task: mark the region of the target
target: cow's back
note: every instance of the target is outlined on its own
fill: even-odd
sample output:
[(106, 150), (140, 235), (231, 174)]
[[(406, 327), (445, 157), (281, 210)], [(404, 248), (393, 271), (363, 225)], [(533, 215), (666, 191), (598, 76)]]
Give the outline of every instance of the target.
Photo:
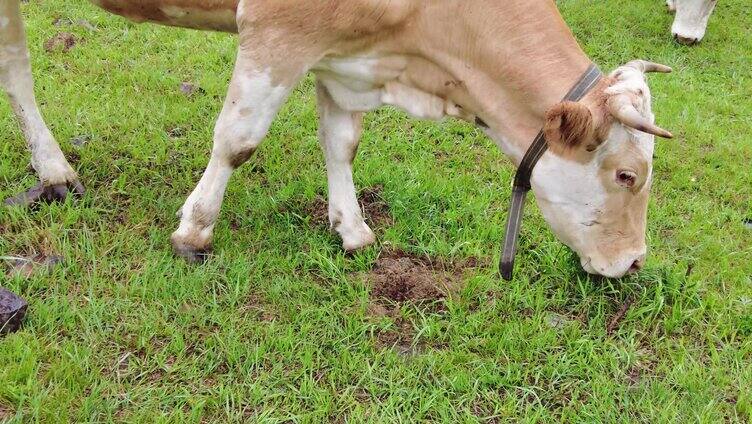
[[(258, 24), (273, 26), (285, 26), (289, 24), (300, 28), (314, 22), (322, 29), (337, 32), (339, 36), (345, 35), (358, 36), (375, 33), (400, 24), (415, 10), (420, 7), (421, 1), (399, 0), (249, 0), (245, 3), (251, 11), (249, 18)], [(231, 32), (237, 32), (236, 15), (240, 0), (90, 0), (95, 4), (108, 11), (137, 22), (151, 22), (180, 27)]]
[(153, 22), (166, 25), (198, 29), (232, 32), (237, 32), (236, 13), (238, 5), (238, 0), (90, 0), (95, 4), (112, 13), (123, 16), (137, 22)]

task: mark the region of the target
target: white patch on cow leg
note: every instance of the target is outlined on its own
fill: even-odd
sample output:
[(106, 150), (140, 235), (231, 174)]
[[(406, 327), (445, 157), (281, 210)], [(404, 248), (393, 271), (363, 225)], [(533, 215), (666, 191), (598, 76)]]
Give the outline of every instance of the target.
[(317, 85), (318, 104), (320, 119), (319, 138), (326, 160), (329, 194), (329, 219), (332, 228), (338, 232), (342, 239), (344, 249), (348, 251), (356, 250), (374, 243), (376, 239), (374, 234), (364, 221), (357, 199), (352, 174), (352, 163), (356, 154), (362, 130), (362, 113), (345, 111), (336, 104), (320, 81)]
[(0, 26), (0, 84), (8, 95), (13, 110), (22, 130), (32, 155), (32, 165), (43, 184), (47, 186), (75, 181), (78, 177), (66, 160), (59, 146), (44, 121), (36, 103), (28, 51), (26, 45), (23, 23), (19, 10), (17, 0), (7, 0), (0, 7), (0, 16), (4, 25)]
[(266, 134), (274, 117), (289, 93), (291, 87), (277, 86), (272, 82), (270, 71), (257, 71), (255, 66), (239, 54), (238, 59), (224, 106), (215, 126), (214, 145), (209, 163), (200, 181), (178, 213), (181, 219), (179, 227), (172, 235), (173, 245), (178, 252), (194, 252), (210, 249), (213, 230), (222, 202), (227, 183), (233, 171), (250, 157)]

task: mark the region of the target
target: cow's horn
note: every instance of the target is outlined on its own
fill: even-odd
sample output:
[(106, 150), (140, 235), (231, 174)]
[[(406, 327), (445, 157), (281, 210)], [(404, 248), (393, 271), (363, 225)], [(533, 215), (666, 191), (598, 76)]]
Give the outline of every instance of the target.
[(626, 64), (626, 66), (629, 66), (639, 70), (644, 73), (653, 72), (668, 73), (672, 72), (672, 68), (665, 65), (660, 64), (652, 62), (641, 60), (633, 60)]
[(671, 133), (657, 126), (641, 115), (626, 97), (616, 95), (612, 97), (608, 100), (608, 106), (611, 113), (618, 121), (627, 126), (646, 133), (665, 138), (674, 138)]

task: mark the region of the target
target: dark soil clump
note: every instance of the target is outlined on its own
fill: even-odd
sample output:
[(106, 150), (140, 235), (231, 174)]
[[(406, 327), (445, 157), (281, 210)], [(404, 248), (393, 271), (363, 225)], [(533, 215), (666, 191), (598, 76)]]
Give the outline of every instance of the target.
[(0, 288), (0, 335), (17, 331), (21, 325), (27, 309), (28, 305), (26, 301), (17, 295), (1, 287)]

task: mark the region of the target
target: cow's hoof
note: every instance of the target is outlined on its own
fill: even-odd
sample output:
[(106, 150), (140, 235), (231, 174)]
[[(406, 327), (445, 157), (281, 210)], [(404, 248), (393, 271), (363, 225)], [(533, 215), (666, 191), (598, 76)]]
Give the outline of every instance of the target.
[(700, 39), (689, 36), (683, 36), (676, 34), (674, 34), (674, 38), (677, 43), (687, 46), (691, 46), (699, 43)]
[(182, 258), (191, 264), (201, 264), (205, 262), (210, 255), (212, 250), (210, 245), (206, 247), (198, 248), (184, 241), (177, 235), (173, 234), (171, 238), (171, 242), (173, 249), (175, 255)]
[(22, 206), (27, 207), (41, 202), (48, 203), (63, 201), (70, 194), (77, 196), (82, 196), (85, 192), (85, 187), (77, 180), (62, 184), (50, 185), (46, 186), (41, 183), (25, 192), (9, 198), (4, 201), (5, 205), (10, 206)]
[(175, 255), (182, 258), (191, 264), (201, 264), (205, 262), (211, 253), (211, 249), (202, 249), (198, 250), (196, 249), (183, 246), (173, 246), (173, 251)]
[(351, 252), (362, 249), (375, 243), (376, 237), (372, 230), (363, 222), (356, 230), (350, 231), (338, 231), (342, 239), (344, 251)]

